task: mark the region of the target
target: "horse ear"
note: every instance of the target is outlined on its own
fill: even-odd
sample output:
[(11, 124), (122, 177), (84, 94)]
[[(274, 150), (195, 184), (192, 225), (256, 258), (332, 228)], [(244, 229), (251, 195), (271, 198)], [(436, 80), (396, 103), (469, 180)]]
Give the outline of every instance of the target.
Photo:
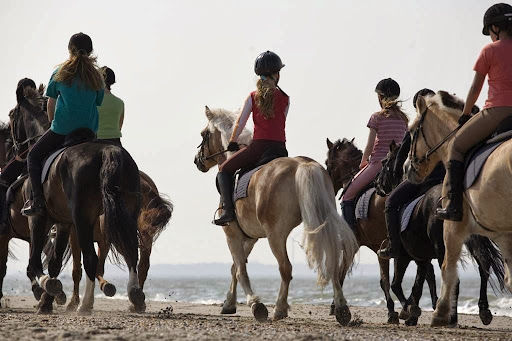
[(418, 96), (417, 101), (416, 99), (416, 104), (417, 112), (421, 114), (421, 113), (425, 112), (427, 105), (424, 97), (422, 96)]
[(326, 141), (328, 148), (328, 149), (332, 149), (333, 145), (333, 144), (329, 139), (328, 137), (326, 140)]
[(355, 139), (355, 137), (353, 138), (352, 139), (350, 142), (352, 145)]
[(205, 105), (205, 111), (206, 117), (209, 119), (207, 120), (211, 120), (213, 117), (214, 116), (212, 112), (207, 105), (206, 107)]
[(396, 143), (394, 139), (393, 139), (389, 146), (389, 151), (391, 151), (395, 150), (396, 146)]
[(41, 96), (45, 94), (44, 93), (45, 87), (43, 83), (42, 82), (39, 86), (38, 91)]

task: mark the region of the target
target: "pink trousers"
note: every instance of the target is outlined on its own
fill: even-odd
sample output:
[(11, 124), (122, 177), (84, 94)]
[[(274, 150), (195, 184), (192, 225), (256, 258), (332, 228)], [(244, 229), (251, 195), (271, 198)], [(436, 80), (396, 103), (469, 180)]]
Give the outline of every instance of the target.
[(381, 169), (382, 165), (380, 161), (375, 162), (371, 162), (358, 172), (355, 176), (350, 185), (348, 189), (345, 193), (341, 200), (344, 201), (349, 201), (354, 199), (361, 190), (374, 180), (376, 176)]

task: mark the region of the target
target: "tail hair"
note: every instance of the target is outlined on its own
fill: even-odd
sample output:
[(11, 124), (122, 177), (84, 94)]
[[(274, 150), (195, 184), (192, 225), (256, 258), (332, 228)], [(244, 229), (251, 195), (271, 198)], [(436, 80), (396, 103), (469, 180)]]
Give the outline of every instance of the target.
[(317, 284), (323, 287), (331, 280), (338, 280), (341, 274), (350, 272), (355, 255), (359, 247), (356, 237), (346, 222), (341, 218), (336, 209), (334, 189), (326, 171), (316, 162), (302, 163), (298, 166), (295, 177), (300, 207), (304, 228), (303, 240), (302, 244), (307, 256), (309, 266), (318, 273)]

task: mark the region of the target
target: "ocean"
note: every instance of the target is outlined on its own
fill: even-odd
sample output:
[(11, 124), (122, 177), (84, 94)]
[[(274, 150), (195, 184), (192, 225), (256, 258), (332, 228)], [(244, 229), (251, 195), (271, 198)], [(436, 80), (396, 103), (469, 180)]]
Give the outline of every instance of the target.
[[(155, 266), (151, 269), (144, 290), (148, 300), (173, 302), (177, 301), (204, 304), (221, 304), (224, 300), (230, 284), (229, 264), (202, 264), (204, 265)], [(377, 265), (360, 265), (344, 283), (344, 294), (350, 306), (387, 307), (384, 295), (380, 287)], [(316, 279), (306, 266), (294, 267), (296, 273), (290, 285), (289, 302), (293, 310), (293, 304), (305, 304), (326, 305), (326, 310), (332, 299), (332, 286), (328, 285), (323, 290), (316, 285)], [(252, 264), (249, 270), (252, 288), (265, 304), (273, 304), (277, 298), (280, 282), (277, 271), (274, 266), (256, 265)], [(480, 285), (480, 280), (476, 272), (461, 274), (461, 287), (458, 306), (460, 313), (478, 314), (478, 304)], [(4, 295), (32, 295), (28, 279), (19, 272), (5, 277), (3, 288)], [(512, 296), (508, 294), (494, 294), (489, 285), (487, 292), (491, 312), (495, 315), (512, 316)], [(108, 266), (105, 278), (118, 287), (114, 298), (127, 299), (126, 288), (127, 274), (116, 267)], [(403, 286), (406, 298), (409, 294), (413, 285), (415, 269), (411, 266), (404, 279)], [(425, 283), (420, 305), (424, 311), (433, 311), (427, 284)], [(69, 300), (72, 292), (72, 281), (70, 271), (65, 271), (60, 277)], [(238, 289), (238, 301), (245, 303), (245, 296), (239, 284)], [(105, 297), (97, 285), (96, 290), (96, 297)], [(394, 295), (395, 301), (395, 311), (400, 311), (400, 304)], [(437, 292), (440, 293), (440, 277), (437, 272)], [(81, 295), (85, 286), (82, 278)]]

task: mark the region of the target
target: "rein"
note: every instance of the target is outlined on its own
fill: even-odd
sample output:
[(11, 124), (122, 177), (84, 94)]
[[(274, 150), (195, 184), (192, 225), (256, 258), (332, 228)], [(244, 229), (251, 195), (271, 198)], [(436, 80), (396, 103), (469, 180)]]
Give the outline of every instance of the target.
[[(426, 139), (426, 136), (423, 129), (423, 124), (428, 110), (427, 106), (421, 115), (418, 125), (412, 134), (412, 142), (410, 156), (411, 164), (416, 171), (423, 162), (428, 161), (430, 156), (434, 153), (455, 134), (456, 134), (463, 125), (460, 125), (452, 131), (437, 143), (434, 147), (430, 147)], [(420, 133), (423, 135), (423, 138), (428, 149), (428, 150), (423, 157), (419, 158), (416, 155), (416, 151), (418, 138)]]

